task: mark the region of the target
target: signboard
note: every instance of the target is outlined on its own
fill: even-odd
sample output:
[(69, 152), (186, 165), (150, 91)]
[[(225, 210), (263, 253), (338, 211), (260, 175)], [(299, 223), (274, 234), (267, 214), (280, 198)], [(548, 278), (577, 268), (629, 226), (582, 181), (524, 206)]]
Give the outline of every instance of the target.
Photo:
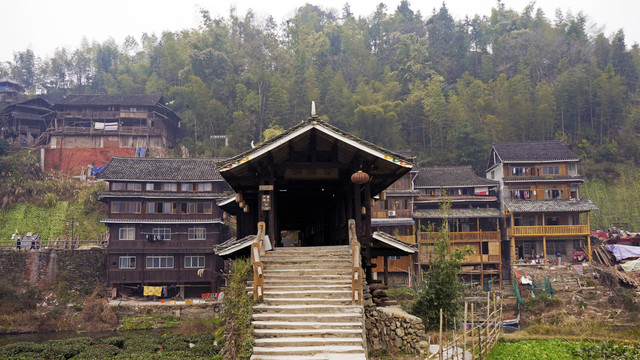
[(265, 194), (261, 195), (261, 210), (264, 211), (270, 211), (271, 209), (271, 195), (269, 194)]
[(274, 186), (272, 185), (259, 185), (259, 191), (272, 191), (274, 190)]

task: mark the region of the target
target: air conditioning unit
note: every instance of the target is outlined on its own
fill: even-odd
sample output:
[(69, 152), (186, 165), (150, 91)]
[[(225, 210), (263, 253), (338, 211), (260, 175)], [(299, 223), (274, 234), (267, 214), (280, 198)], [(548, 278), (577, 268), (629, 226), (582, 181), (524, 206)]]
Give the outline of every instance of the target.
[(387, 213), (388, 217), (395, 217), (396, 215), (396, 211), (394, 210), (389, 210)]

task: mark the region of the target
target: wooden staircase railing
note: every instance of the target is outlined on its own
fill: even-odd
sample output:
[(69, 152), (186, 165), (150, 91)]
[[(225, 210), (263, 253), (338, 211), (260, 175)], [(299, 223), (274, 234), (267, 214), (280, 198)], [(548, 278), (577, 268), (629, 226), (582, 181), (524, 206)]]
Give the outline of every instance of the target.
[(251, 246), (251, 258), (253, 269), (253, 292), (254, 300), (257, 301), (263, 297), (264, 293), (264, 264), (261, 260), (261, 256), (265, 256), (265, 248), (264, 244), (265, 240), (265, 232), (266, 227), (264, 222), (258, 222), (258, 233), (255, 240)]
[(357, 238), (355, 219), (349, 219), (348, 223), (349, 231), (349, 240), (352, 257), (352, 268), (351, 275), (352, 286), (351, 284), (352, 302), (361, 306), (362, 302), (363, 290), (362, 283), (363, 273), (361, 263), (361, 246)]

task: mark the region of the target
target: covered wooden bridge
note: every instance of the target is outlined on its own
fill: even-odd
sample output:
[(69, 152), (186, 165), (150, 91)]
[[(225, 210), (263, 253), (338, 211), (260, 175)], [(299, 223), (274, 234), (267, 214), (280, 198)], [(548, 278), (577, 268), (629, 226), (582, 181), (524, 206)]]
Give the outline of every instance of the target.
[(372, 199), (409, 171), (413, 165), (412, 160), (353, 136), (313, 116), (273, 138), (244, 153), (217, 163), (217, 167), (223, 177), (236, 192), (236, 196), (219, 204), (223, 209), (237, 217), (237, 237), (218, 246), (215, 253), (224, 257), (231, 257), (243, 253), (247, 254), (256, 233), (258, 222), (265, 222), (269, 243), (266, 247), (301, 246), (349, 245), (348, 219), (354, 219), (357, 237), (362, 247), (363, 265), (370, 279), (371, 259), (377, 256), (406, 255), (416, 251), (415, 246), (391, 237), (374, 236), (371, 225), (371, 209)]

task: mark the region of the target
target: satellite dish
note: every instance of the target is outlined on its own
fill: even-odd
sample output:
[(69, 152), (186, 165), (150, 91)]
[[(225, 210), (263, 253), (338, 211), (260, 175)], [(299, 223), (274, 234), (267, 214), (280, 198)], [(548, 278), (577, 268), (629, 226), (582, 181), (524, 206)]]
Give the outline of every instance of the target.
[(251, 143), (251, 147), (252, 149), (255, 148), (254, 142), (252, 139)]

